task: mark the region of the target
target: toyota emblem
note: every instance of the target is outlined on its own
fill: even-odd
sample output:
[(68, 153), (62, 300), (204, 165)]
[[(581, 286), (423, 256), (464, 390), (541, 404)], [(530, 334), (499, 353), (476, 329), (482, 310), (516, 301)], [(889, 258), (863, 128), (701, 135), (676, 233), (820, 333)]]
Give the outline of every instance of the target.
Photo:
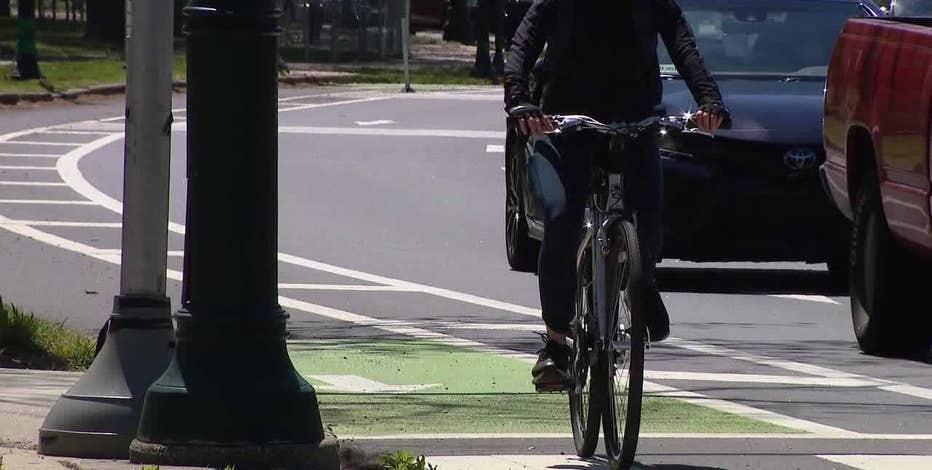
[(817, 155), (814, 150), (806, 148), (794, 148), (787, 151), (784, 155), (784, 163), (786, 167), (792, 170), (797, 171), (805, 170), (813, 168), (817, 165), (818, 161)]

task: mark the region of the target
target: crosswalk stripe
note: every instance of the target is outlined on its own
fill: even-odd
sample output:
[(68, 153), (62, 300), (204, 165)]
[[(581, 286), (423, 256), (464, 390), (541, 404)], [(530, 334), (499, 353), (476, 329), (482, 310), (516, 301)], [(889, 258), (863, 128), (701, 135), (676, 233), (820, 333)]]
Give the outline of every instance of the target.
[(819, 458), (851, 467), (861, 470), (927, 470), (932, 468), (932, 455), (818, 455)]

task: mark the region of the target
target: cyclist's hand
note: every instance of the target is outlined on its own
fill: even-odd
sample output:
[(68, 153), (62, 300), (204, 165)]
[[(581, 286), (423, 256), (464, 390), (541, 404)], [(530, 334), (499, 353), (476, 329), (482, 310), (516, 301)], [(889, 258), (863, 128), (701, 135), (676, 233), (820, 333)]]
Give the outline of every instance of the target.
[(547, 115), (542, 115), (539, 117), (530, 117), (522, 119), (518, 119), (518, 123), (522, 133), (530, 136), (539, 137), (556, 130), (552, 120)]
[(720, 128), (724, 120), (724, 116), (719, 114), (703, 110), (701, 110), (692, 116), (698, 128), (704, 132), (713, 133)]
[(552, 120), (541, 111), (537, 106), (531, 105), (520, 105), (508, 110), (509, 115), (516, 119), (519, 128), (522, 134), (530, 136), (541, 136), (556, 129)]

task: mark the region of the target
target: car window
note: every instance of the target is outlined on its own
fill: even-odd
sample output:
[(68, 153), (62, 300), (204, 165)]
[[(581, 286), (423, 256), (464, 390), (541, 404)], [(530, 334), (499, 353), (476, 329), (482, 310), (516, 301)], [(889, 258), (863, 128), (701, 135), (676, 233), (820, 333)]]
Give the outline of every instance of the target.
[[(734, 74), (751, 75), (755, 74), (824, 77), (835, 41), (847, 18), (863, 15), (863, 11), (858, 3), (805, 1), (797, 0), (680, 0), (680, 4), (696, 36), (697, 44), (709, 70), (718, 75)], [(662, 73), (672, 74), (676, 71), (662, 42), (658, 51)]]
[(895, 2), (894, 9), (894, 14), (897, 16), (932, 16), (932, 0), (899, 0)]

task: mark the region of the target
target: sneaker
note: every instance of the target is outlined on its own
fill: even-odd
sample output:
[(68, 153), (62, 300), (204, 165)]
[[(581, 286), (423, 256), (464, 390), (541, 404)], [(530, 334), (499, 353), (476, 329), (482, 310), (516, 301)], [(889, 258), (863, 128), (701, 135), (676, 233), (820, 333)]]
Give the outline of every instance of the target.
[(565, 345), (552, 341), (543, 333), (541, 336), (545, 344), (538, 352), (538, 360), (532, 369), (533, 382), (538, 392), (548, 392), (563, 391), (571, 382), (571, 377), (568, 370), (571, 352), (570, 348)]
[(647, 288), (644, 305), (646, 316), (646, 324), (649, 338), (651, 343), (661, 342), (669, 336), (670, 330), (669, 316), (664, 304), (658, 288), (655, 284), (651, 283)]

